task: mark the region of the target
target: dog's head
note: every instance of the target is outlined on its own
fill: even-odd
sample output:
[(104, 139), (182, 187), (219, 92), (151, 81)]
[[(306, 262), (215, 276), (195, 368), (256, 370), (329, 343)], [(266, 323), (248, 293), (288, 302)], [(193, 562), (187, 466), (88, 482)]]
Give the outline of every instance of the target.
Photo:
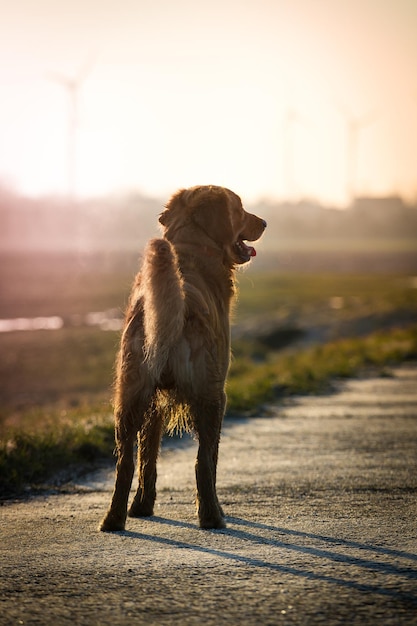
[(244, 210), (241, 200), (235, 193), (223, 187), (215, 186), (199, 186), (181, 190), (172, 197), (159, 219), (164, 228), (164, 235), (175, 244), (180, 243), (204, 247), (215, 245), (215, 249), (221, 250), (225, 259), (232, 265), (239, 265), (248, 262), (256, 253), (255, 248), (245, 243), (245, 241), (255, 241), (262, 236), (267, 223), (262, 219)]

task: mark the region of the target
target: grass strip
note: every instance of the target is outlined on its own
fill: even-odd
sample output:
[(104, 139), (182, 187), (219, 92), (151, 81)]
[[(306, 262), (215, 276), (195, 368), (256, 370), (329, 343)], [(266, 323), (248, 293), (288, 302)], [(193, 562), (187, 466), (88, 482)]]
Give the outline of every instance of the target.
[(80, 422), (71, 424), (66, 423), (43, 429), (39, 432), (19, 430), (11, 431), (6, 438), (0, 441), (0, 497), (5, 498), (22, 493), (28, 486), (32, 488), (38, 487), (58, 473), (64, 471), (63, 478), (68, 480), (71, 474), (71, 468), (90, 466), (94, 467), (98, 461), (111, 458), (114, 447), (114, 432), (112, 423), (103, 419), (92, 425)]
[[(235, 359), (232, 365), (228, 382), (228, 415), (258, 413), (263, 405), (289, 395), (321, 392), (326, 390), (333, 379), (353, 377), (364, 368), (371, 366), (380, 368), (417, 358), (417, 324), (412, 327), (376, 332), (364, 338), (350, 338), (312, 347), (298, 352), (270, 355), (264, 363), (256, 363), (247, 355)], [(111, 457), (114, 446), (113, 428), (107, 407), (93, 417), (85, 418), (85, 407), (82, 415), (75, 409), (61, 420), (58, 409), (55, 421), (51, 415), (44, 422), (48, 425), (40, 430), (15, 429), (5, 433), (0, 441), (0, 497), (8, 497), (20, 493), (28, 486), (39, 486), (60, 471), (76, 465), (94, 465), (98, 460)]]
[(417, 324), (407, 328), (398, 328), (387, 331), (377, 331), (365, 337), (345, 339), (311, 347), (300, 351), (274, 354), (261, 363), (255, 364), (248, 356), (237, 358), (232, 364), (228, 381), (228, 413), (235, 414), (258, 411), (262, 404), (290, 395), (322, 392), (329, 388), (330, 381), (336, 378), (347, 378), (356, 375), (363, 369), (369, 367), (381, 368), (408, 360), (417, 358)]

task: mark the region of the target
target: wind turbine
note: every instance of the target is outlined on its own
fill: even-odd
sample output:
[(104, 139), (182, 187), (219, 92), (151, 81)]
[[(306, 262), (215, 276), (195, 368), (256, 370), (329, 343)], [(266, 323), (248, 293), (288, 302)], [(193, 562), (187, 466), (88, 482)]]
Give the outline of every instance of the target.
[(359, 142), (360, 132), (375, 122), (378, 113), (373, 109), (367, 112), (365, 115), (359, 116), (354, 115), (343, 107), (336, 105), (337, 110), (345, 119), (347, 133), (346, 156), (346, 187), (347, 197), (350, 203), (355, 199), (356, 193), (357, 172), (358, 166)]
[(77, 150), (78, 128), (79, 119), (78, 115), (79, 93), (87, 77), (91, 70), (92, 60), (90, 57), (80, 68), (78, 72), (75, 76), (70, 76), (58, 73), (48, 73), (48, 79), (61, 85), (67, 91), (69, 105), (68, 112), (68, 128), (67, 151), (67, 192), (70, 199), (74, 200), (76, 194), (77, 180)]

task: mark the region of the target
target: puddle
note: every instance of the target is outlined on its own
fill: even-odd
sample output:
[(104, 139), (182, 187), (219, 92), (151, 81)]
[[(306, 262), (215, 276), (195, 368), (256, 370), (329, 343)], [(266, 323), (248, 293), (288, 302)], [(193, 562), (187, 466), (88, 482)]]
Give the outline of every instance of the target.
[(58, 316), (53, 316), (49, 317), (22, 318), (8, 319), (0, 319), (0, 332), (26, 331), (41, 330), (56, 330), (62, 328), (64, 325), (64, 320)]
[(105, 331), (117, 331), (121, 329), (123, 321), (114, 310), (100, 312), (92, 312), (85, 315), (74, 315), (66, 319), (59, 316), (54, 316), (27, 318), (0, 319), (0, 333), (19, 331), (54, 330), (58, 330), (64, 327), (91, 326), (96, 326)]

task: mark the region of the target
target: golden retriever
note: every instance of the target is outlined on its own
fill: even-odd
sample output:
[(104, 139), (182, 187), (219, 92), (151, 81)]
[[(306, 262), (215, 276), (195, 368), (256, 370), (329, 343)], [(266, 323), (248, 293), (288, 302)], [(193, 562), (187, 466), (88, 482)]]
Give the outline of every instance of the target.
[(234, 291), (234, 271), (237, 266), (248, 262), (257, 252), (243, 240), (255, 241), (262, 235), (267, 222), (243, 210), (240, 198), (230, 190), (216, 186), (199, 186), (178, 191), (171, 199), (159, 219), (163, 227), (163, 237), (150, 240), (144, 253), (142, 269), (137, 276), (132, 290), (119, 352), (114, 404), (117, 459), (115, 487), (110, 507), (100, 526), (102, 531), (119, 531), (125, 528), (128, 499), (134, 472), (134, 445), (137, 438), (139, 486), (129, 510), (129, 517), (152, 516), (156, 494), (156, 464), (163, 430), (188, 429), (199, 439), (196, 466), (197, 510), (200, 528), (221, 528), (225, 526), (223, 513), (216, 494), (216, 471), (221, 427), (226, 403), (225, 384), (230, 358), (230, 308)]

